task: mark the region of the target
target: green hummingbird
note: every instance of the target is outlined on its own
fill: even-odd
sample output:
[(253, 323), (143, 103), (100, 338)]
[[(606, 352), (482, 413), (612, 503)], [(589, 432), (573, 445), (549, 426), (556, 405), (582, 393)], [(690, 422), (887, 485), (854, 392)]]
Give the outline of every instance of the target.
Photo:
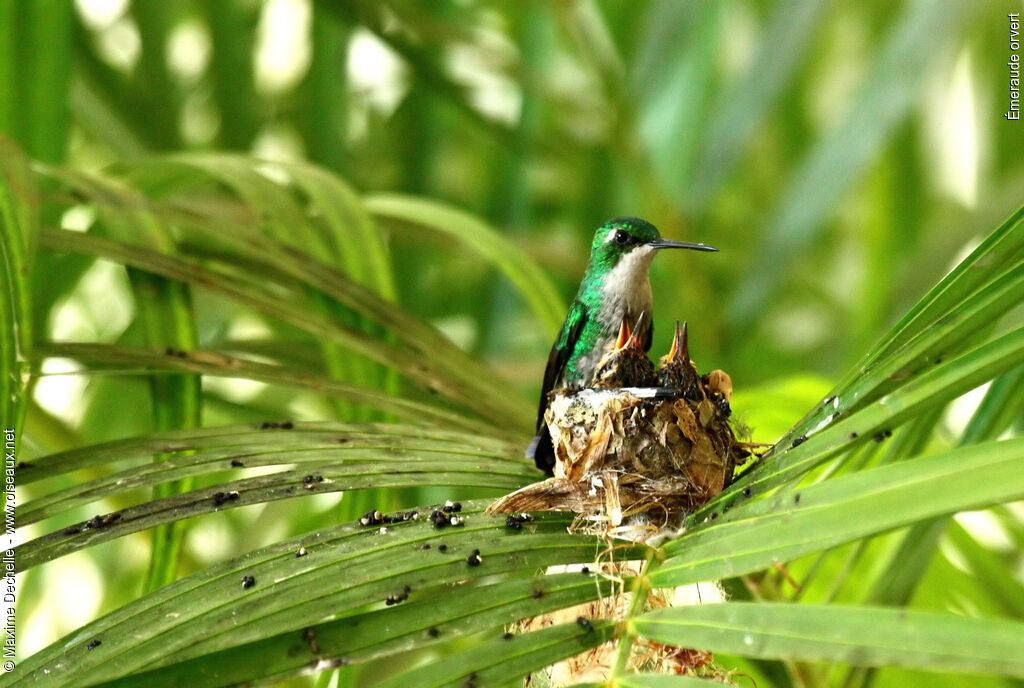
[(600, 359), (614, 346), (623, 322), (636, 323), (634, 335), (642, 342), (644, 351), (650, 350), (653, 329), (650, 316), (652, 303), (649, 269), (654, 257), (660, 249), (673, 248), (714, 251), (719, 249), (699, 243), (690, 243), (664, 239), (653, 225), (639, 218), (623, 217), (610, 220), (597, 229), (593, 239), (590, 258), (578, 291), (550, 352), (543, 380), (538, 412), (537, 433), (527, 452), (541, 470), (552, 476), (554, 465), (554, 451), (544, 419), (549, 393), (554, 389), (578, 390), (591, 386), (595, 369)]

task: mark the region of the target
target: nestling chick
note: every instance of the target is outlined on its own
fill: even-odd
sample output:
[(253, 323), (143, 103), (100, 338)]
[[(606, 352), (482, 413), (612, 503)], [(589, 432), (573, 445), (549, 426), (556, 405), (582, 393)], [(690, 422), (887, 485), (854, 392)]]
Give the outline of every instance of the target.
[[(628, 322), (624, 318), (621, 324), (618, 338), (613, 348), (603, 356), (597, 365), (591, 387), (599, 389), (613, 389), (625, 387), (651, 387), (656, 381), (654, 367), (643, 349), (638, 328), (631, 332)], [(643, 313), (638, 323), (643, 321)]]
[(662, 387), (671, 387), (679, 390), (682, 397), (698, 403), (702, 398), (698, 383), (699, 377), (696, 368), (690, 359), (688, 349), (687, 325), (684, 321), (681, 328), (677, 320), (673, 342), (669, 353), (661, 359), (658, 374), (658, 384)]

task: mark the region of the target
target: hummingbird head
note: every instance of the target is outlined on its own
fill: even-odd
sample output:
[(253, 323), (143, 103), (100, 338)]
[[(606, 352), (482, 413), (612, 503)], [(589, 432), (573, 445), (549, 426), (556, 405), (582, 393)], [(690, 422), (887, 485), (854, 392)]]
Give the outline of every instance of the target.
[(698, 243), (690, 243), (664, 239), (656, 227), (642, 219), (630, 217), (622, 217), (607, 221), (596, 232), (593, 240), (590, 260), (591, 268), (602, 272), (609, 271), (629, 257), (629, 263), (647, 267), (657, 251), (668, 248), (681, 248), (705, 251), (717, 251), (718, 249)]

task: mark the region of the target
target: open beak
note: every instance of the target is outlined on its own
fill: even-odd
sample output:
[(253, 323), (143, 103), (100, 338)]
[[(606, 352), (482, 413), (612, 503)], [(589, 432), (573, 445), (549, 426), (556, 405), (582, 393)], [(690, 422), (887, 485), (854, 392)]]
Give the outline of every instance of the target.
[(687, 323), (684, 322), (681, 328), (678, 319), (675, 326), (675, 333), (670, 351), (666, 358), (667, 361), (676, 362), (677, 358), (685, 361), (689, 360), (688, 346)]
[(657, 250), (669, 248), (687, 249), (711, 252), (718, 252), (717, 248), (700, 243), (693, 243), (677, 241), (668, 239), (661, 238), (646, 244)]
[(624, 317), (620, 326), (620, 330), (615, 348), (616, 351), (620, 351), (626, 347), (632, 337), (628, 323)]

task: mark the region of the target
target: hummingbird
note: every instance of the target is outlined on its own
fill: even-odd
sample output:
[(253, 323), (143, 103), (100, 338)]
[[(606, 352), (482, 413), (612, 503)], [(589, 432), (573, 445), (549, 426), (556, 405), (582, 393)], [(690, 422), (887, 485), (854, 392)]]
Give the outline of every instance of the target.
[(633, 334), (641, 341), (644, 352), (650, 349), (653, 330), (650, 316), (652, 303), (649, 269), (655, 255), (662, 249), (675, 248), (714, 252), (719, 249), (700, 243), (690, 243), (664, 239), (656, 227), (640, 218), (624, 217), (609, 220), (596, 230), (592, 242), (590, 258), (578, 291), (551, 349), (544, 375), (539, 404), (536, 436), (527, 451), (527, 456), (533, 458), (537, 467), (549, 475), (553, 475), (554, 451), (544, 419), (550, 391), (561, 388), (575, 391), (591, 386), (596, 366), (605, 353), (614, 347), (623, 322), (637, 322)]

